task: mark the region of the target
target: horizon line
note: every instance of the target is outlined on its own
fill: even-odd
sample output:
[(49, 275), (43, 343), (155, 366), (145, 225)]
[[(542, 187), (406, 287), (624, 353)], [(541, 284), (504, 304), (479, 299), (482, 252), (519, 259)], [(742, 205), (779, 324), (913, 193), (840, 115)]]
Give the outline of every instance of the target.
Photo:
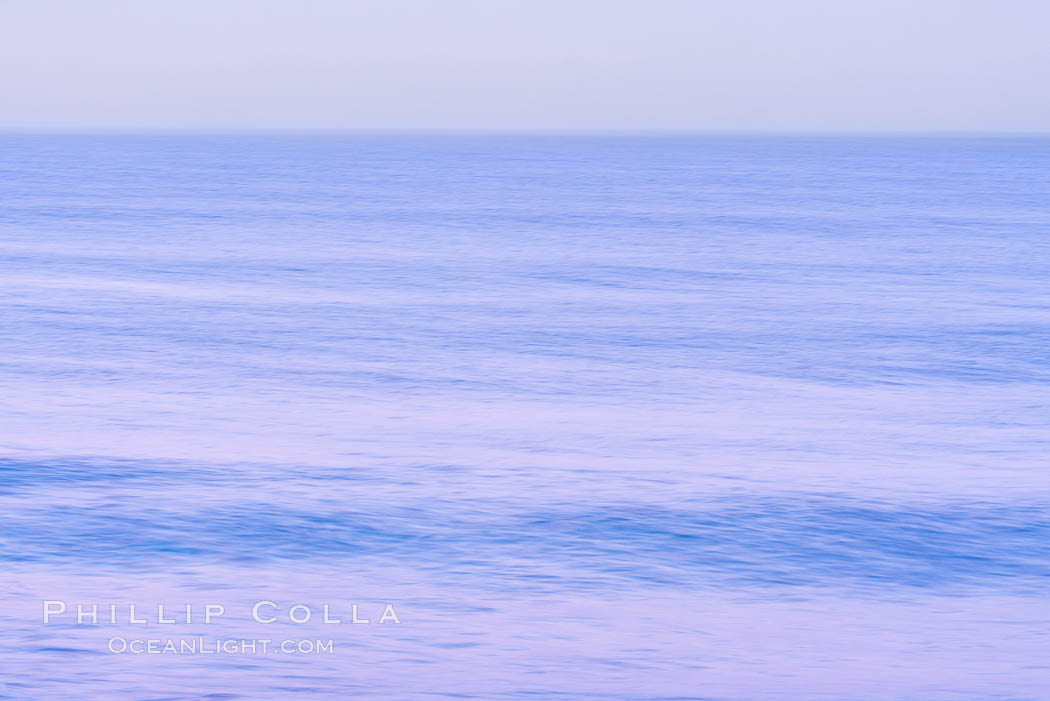
[(370, 135), (439, 136), (498, 135), (515, 136), (716, 136), (736, 137), (759, 136), (844, 137), (1050, 137), (1050, 127), (1046, 130), (913, 129), (768, 129), (574, 128), (429, 128), (419, 127), (403, 128), (339, 127), (202, 127), (168, 126), (147, 127), (115, 126), (24, 127), (20, 126), (0, 126), (0, 135), (181, 135)]

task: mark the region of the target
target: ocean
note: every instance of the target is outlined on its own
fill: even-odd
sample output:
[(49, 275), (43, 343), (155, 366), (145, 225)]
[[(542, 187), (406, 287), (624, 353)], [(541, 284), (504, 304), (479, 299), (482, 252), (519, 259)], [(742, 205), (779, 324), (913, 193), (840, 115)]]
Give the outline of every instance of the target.
[[(928, 701), (1050, 699), (1050, 391), (1050, 138), (1016, 136), (337, 134), (5, 134), (0, 140), (0, 699), (520, 699)], [(263, 638), (296, 648), (259, 651)]]

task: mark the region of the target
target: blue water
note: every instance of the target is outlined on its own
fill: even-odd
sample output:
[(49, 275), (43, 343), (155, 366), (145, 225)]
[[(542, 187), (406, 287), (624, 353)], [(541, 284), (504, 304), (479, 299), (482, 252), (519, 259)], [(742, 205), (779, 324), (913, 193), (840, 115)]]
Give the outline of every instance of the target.
[[(0, 587), (0, 699), (334, 699), (357, 698), (831, 700), (1050, 699), (1050, 494), (1046, 455), (1050, 446), (1050, 139), (1011, 137), (789, 137), (414, 135), (8, 135), (0, 137)], [(271, 638), (335, 639), (332, 655), (130, 655), (107, 650), (113, 636)], [(141, 606), (221, 603), (230, 611), (218, 625), (42, 622), (42, 600)], [(258, 600), (373, 613), (394, 605), (400, 625), (258, 624), (245, 613)]]

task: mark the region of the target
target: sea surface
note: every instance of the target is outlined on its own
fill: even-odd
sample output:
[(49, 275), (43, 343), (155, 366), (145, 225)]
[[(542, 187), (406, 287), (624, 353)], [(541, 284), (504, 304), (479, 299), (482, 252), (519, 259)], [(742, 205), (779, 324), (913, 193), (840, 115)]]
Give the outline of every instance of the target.
[[(566, 699), (761, 701), (1050, 700), (1050, 139), (1031, 137), (251, 134), (0, 135), (0, 699)], [(112, 651), (113, 639), (262, 639), (334, 642), (331, 653), (138, 654)], [(160, 623), (156, 605), (194, 610), (191, 622)], [(101, 622), (75, 621), (75, 604), (102, 606)], [(43, 601), (62, 601), (70, 612), (43, 623)], [(262, 600), (278, 620), (259, 624), (249, 611)], [(199, 620), (206, 604), (226, 610), (208, 625)], [(291, 622), (292, 605), (311, 611), (309, 623)], [(131, 623), (127, 605), (137, 604), (148, 623)], [(343, 624), (322, 622), (323, 605)], [(378, 620), (389, 605), (400, 622)]]

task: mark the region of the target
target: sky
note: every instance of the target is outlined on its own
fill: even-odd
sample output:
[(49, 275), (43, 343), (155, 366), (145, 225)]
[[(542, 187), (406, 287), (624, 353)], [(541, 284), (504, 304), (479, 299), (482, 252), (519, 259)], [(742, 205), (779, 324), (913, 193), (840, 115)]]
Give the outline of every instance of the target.
[(0, 129), (230, 129), (778, 131), (933, 131), (1048, 132), (1050, 126), (1050, 2), (1043, 0), (255, 0), (0, 0)]

